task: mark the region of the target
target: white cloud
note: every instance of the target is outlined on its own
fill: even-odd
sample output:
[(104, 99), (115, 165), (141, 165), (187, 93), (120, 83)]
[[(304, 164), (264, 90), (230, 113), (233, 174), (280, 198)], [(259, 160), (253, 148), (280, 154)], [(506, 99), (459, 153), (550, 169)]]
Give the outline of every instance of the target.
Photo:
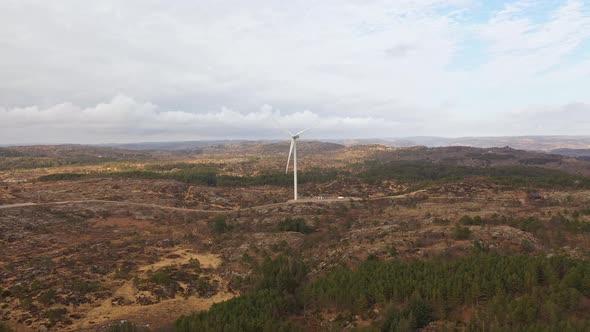
[(282, 129), (298, 130), (313, 126), (316, 137), (334, 138), (361, 134), (367, 127), (383, 133), (400, 127), (397, 123), (373, 117), (328, 116), (322, 117), (315, 113), (306, 111), (284, 114), (268, 105), (264, 105), (257, 111), (244, 113), (225, 108), (215, 112), (199, 113), (189, 113), (181, 111), (166, 111), (151, 103), (140, 102), (120, 94), (108, 102), (85, 108), (69, 103), (60, 104), (46, 108), (33, 107), (6, 109), (0, 109), (0, 142), (27, 143), (61, 143), (74, 141), (82, 143), (125, 141), (187, 139), (274, 138), (283, 136)]
[(590, 104), (580, 103), (574, 103), (558, 106), (532, 106), (516, 114), (511, 120), (509, 126), (523, 126), (527, 128), (527, 132), (534, 134), (553, 133), (561, 133), (571, 135), (587, 135), (590, 131)]
[(529, 78), (538, 73), (551, 69), (555, 66), (562, 64), (563, 57), (590, 37), (590, 16), (584, 12), (584, 3), (579, 0), (570, 0), (551, 14), (548, 22), (536, 23), (526, 14), (534, 2), (528, 1), (522, 1), (507, 8), (481, 27), (480, 32), (482, 36), (489, 44), (492, 60), (488, 62), (484, 69), (488, 77), (498, 80), (503, 84), (507, 82), (519, 82), (519, 78)]
[[(482, 0), (453, 0), (289, 1), (257, 0), (245, 2), (213, 1), (102, 1), (98, 2), (10, 0), (0, 2), (0, 119), (9, 123), (0, 124), (2, 143), (33, 141), (27, 137), (29, 128), (54, 128), (29, 133), (34, 140), (73, 141), (104, 141), (214, 137), (266, 137), (269, 128), (263, 124), (266, 115), (278, 113), (296, 127), (318, 122), (327, 135), (345, 135), (349, 137), (420, 135), (471, 135), (485, 131), (488, 136), (508, 130), (497, 121), (491, 127), (489, 119), (504, 117), (533, 105), (564, 105), (590, 102), (584, 87), (590, 85), (590, 61), (567, 59), (590, 40), (590, 7), (582, 0), (567, 1), (535, 18), (541, 1), (513, 1), (503, 9), (490, 12), (490, 19), (468, 20)], [(477, 66), (449, 69), (450, 63), (467, 63), (473, 55), (459, 52), (464, 47), (479, 48)], [(246, 133), (240, 123), (253, 125)], [(225, 119), (239, 119), (238, 125)], [(259, 109), (266, 104), (275, 107)]]
[(462, 128), (474, 128), (473, 132), (465, 132), (467, 136), (489, 135), (490, 131), (480, 128), (485, 126), (503, 128), (496, 133), (507, 135), (534, 134), (553, 134), (562, 133), (583, 135), (590, 131), (590, 104), (571, 104), (554, 107), (533, 106), (515, 113), (510, 118), (490, 119), (484, 121), (469, 119), (454, 120), (441, 117), (438, 123), (429, 127), (418, 119), (404, 118), (398, 121), (374, 116), (322, 115), (307, 110), (293, 113), (285, 113), (267, 104), (252, 112), (241, 112), (224, 107), (217, 111), (202, 113), (193, 113), (163, 109), (152, 103), (139, 101), (123, 95), (118, 95), (109, 101), (85, 108), (71, 103), (64, 103), (46, 108), (34, 107), (4, 109), (0, 108), (0, 142), (23, 144), (38, 143), (97, 143), (207, 139), (268, 139), (284, 138), (283, 128), (294, 131), (312, 127), (306, 138), (362, 138), (416, 136), (425, 131), (437, 135), (441, 127), (451, 130)]

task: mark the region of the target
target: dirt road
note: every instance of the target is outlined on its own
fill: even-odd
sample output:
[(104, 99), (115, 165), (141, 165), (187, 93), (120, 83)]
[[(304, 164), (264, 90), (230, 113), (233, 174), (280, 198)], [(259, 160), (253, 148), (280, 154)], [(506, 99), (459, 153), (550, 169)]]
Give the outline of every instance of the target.
[(206, 213), (226, 213), (234, 211), (232, 210), (207, 210), (173, 207), (147, 203), (142, 203), (123, 201), (95, 200), (80, 200), (78, 201), (62, 201), (56, 202), (34, 203), (30, 202), (26, 203), (11, 204), (5, 205), (0, 205), (0, 209), (19, 208), (17, 207), (38, 206), (63, 205), (69, 204), (90, 203), (106, 203), (110, 204), (134, 206), (147, 207), (179, 211), (199, 212)]

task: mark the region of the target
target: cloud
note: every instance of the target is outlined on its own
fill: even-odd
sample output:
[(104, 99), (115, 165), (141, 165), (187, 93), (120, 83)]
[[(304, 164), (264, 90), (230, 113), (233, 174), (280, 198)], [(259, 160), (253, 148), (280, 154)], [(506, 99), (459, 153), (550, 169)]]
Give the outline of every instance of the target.
[[(320, 121), (328, 135), (441, 135), (452, 136), (502, 133), (507, 129), (496, 119), (532, 106), (590, 103), (585, 87), (590, 85), (590, 64), (586, 53), (590, 44), (590, 5), (582, 0), (555, 1), (551, 7), (540, 1), (511, 1), (501, 6), (479, 0), (372, 1), (296, 1), (254, 0), (247, 3), (219, 1), (122, 1), (107, 0), (98, 2), (21, 0), (0, 2), (0, 106), (3, 118), (11, 125), (1, 124), (3, 143), (28, 141), (27, 128), (54, 128), (50, 136), (63, 141), (91, 140), (90, 135), (105, 141), (176, 137), (193, 138), (215, 136), (265, 138), (269, 129), (255, 121), (247, 133), (223, 117), (234, 117), (240, 121), (261, 120), (265, 112), (277, 113), (297, 125)], [(89, 131), (63, 130), (72, 118)], [(272, 112), (259, 109), (264, 105), (272, 105)], [(33, 132), (35, 139), (41, 139), (42, 132)], [(337, 131), (338, 124), (351, 130)]]
[(533, 106), (515, 114), (512, 120), (511, 126), (515, 126), (526, 127), (528, 132), (535, 134), (552, 133), (560, 133), (570, 135), (587, 135), (590, 131), (590, 104), (582, 103), (572, 103), (570, 104), (555, 106)]
[(474, 132), (465, 132), (466, 136), (484, 136), (493, 133), (480, 128), (501, 127), (495, 134), (510, 135), (537, 134), (587, 134), (590, 130), (590, 104), (578, 103), (553, 107), (531, 106), (500, 119), (457, 119), (441, 117), (435, 125), (424, 124), (419, 118), (405, 117), (395, 120), (375, 116), (323, 115), (308, 110), (288, 113), (266, 104), (253, 111), (243, 112), (224, 107), (216, 111), (197, 113), (165, 109), (153, 103), (140, 101), (124, 95), (118, 95), (108, 101), (87, 107), (81, 107), (72, 103), (63, 103), (45, 108), (34, 106), (22, 108), (0, 109), (0, 142), (17, 144), (62, 143), (104, 143), (121, 142), (224, 139), (284, 139), (284, 129), (295, 131), (307, 128), (314, 128), (305, 137), (310, 139), (343, 138), (367, 138), (413, 136), (429, 133), (440, 136), (439, 127), (448, 130), (457, 130), (461, 128), (473, 128)]
[(411, 45), (407, 44), (399, 44), (385, 50), (385, 54), (392, 57), (401, 57), (409, 55), (409, 54), (416, 48)]
[(493, 58), (484, 68), (487, 75), (503, 82), (510, 81), (516, 82), (519, 76), (526, 77), (541, 73), (563, 64), (564, 56), (570, 53), (584, 41), (590, 37), (590, 15), (584, 11), (584, 2), (579, 0), (569, 0), (549, 14), (549, 18), (541, 22), (535, 22), (534, 18), (527, 16), (531, 13), (538, 13), (532, 1), (521, 1), (508, 5), (506, 9), (501, 11), (488, 22), (482, 25), (479, 30), (481, 37), (488, 42), (489, 48)]
[(313, 127), (316, 137), (332, 138), (353, 135), (363, 137), (368, 134), (366, 127), (384, 133), (399, 127), (398, 123), (378, 118), (369, 117), (331, 116), (322, 117), (315, 113), (308, 111), (285, 114), (269, 105), (264, 105), (257, 111), (243, 113), (226, 108), (214, 112), (200, 113), (192, 113), (162, 109), (153, 103), (141, 102), (123, 95), (118, 95), (109, 101), (85, 108), (69, 103), (64, 103), (46, 108), (33, 107), (6, 109), (0, 109), (0, 141), (20, 143), (89, 143), (123, 141), (128, 142), (158, 139), (166, 140), (183, 139), (237, 139), (275, 138), (284, 136), (282, 130), (289, 129), (293, 131)]

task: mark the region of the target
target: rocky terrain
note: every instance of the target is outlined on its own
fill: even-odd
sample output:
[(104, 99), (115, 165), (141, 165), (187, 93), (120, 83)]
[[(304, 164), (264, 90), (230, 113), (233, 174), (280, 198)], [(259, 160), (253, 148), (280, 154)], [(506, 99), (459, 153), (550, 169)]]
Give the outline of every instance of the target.
[[(39, 168), (22, 167), (1, 171), (0, 178), (7, 180), (16, 177), (27, 181), (0, 183), (0, 321), (19, 331), (107, 331), (117, 322), (128, 321), (153, 330), (170, 330), (178, 318), (250, 292), (259, 285), (268, 259), (285, 255), (299, 256), (307, 267), (305, 280), (313, 281), (342, 266), (355, 269), (369, 259), (384, 261), (428, 260), (437, 257), (464, 257), (478, 250), (502, 255), (561, 256), (584, 260), (590, 259), (590, 187), (585, 181), (590, 165), (572, 158), (502, 148), (484, 149), (458, 147), (436, 148), (391, 148), (379, 146), (346, 147), (334, 144), (302, 144), (302, 181), (299, 192), (307, 199), (297, 203), (288, 201), (293, 193), (289, 182), (267, 172), (275, 168), (284, 173), (284, 144), (265, 143), (260, 145), (251, 145), (240, 155), (232, 149), (186, 156), (149, 157), (144, 161), (126, 160), (127, 168), (149, 173), (121, 173), (102, 163), (62, 165)], [(341, 323), (334, 311), (305, 318), (289, 317), (309, 330), (320, 330)], [(349, 328), (367, 326), (385, 319), (381, 312), (370, 319), (356, 315), (346, 321)], [(215, 171), (217, 181), (208, 185), (201, 183), (202, 166)], [(38, 177), (50, 174), (83, 174), (60, 179)], [(525, 170), (525, 182), (508, 175)], [(60, 147), (52, 157), (64, 158)], [(311, 172), (319, 168), (333, 173)]]

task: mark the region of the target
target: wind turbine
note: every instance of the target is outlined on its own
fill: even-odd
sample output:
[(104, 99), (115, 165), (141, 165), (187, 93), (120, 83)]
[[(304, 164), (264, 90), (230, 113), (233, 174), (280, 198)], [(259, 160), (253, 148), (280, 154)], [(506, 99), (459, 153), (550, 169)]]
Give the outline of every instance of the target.
[(289, 166), (291, 155), (293, 155), (294, 167), (293, 166), (294, 172), (294, 200), (298, 200), (297, 178), (297, 149), (296, 147), (297, 143), (296, 143), (298, 138), (299, 139), (302, 134), (312, 128), (308, 128), (308, 129), (303, 130), (295, 134), (293, 134), (289, 131), (287, 129), (287, 133), (291, 136), (291, 143), (290, 148), (287, 165), (286, 168), (286, 173), (288, 173)]

